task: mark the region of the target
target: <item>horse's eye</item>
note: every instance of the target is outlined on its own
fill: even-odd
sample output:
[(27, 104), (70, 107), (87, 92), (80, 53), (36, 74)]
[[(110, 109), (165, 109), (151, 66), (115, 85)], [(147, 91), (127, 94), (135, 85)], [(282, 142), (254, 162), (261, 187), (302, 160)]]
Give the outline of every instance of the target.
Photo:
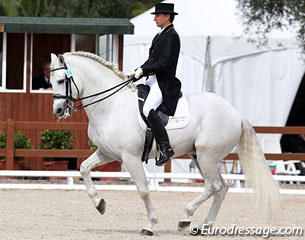
[(60, 79), (62, 80), (58, 80), (58, 84), (63, 84), (65, 80), (66, 79)]

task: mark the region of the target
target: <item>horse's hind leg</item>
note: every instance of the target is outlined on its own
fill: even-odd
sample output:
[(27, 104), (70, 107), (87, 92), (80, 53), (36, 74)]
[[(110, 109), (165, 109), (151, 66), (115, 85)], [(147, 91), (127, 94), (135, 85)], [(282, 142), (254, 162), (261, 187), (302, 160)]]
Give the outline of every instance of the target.
[(209, 210), (208, 214), (206, 218), (201, 226), (205, 225), (212, 226), (216, 218), (222, 203), (228, 191), (228, 187), (226, 183), (220, 174), (219, 173), (219, 177), (222, 183), (223, 187), (221, 190), (213, 194), (213, 202)]
[(214, 200), (210, 209), (207, 217), (204, 223), (208, 223), (210, 224), (214, 221), (216, 217), (222, 202), (227, 192), (227, 188), (226, 184), (219, 173), (218, 166), (219, 162), (220, 161), (216, 160), (221, 158), (215, 158), (215, 155), (206, 153), (202, 154), (198, 162), (199, 170), (205, 181), (205, 187), (203, 193), (202, 193), (194, 199), (186, 206), (185, 211), (185, 215), (184, 219), (179, 222), (178, 229), (180, 231), (186, 228), (190, 225), (191, 221), (188, 217), (192, 216), (199, 206), (213, 195), (214, 196)]
[(102, 214), (104, 214), (106, 206), (106, 202), (102, 199), (98, 198), (98, 195), (91, 178), (90, 173), (90, 172), (94, 167), (113, 161), (113, 160), (108, 157), (98, 150), (95, 152), (87, 159), (82, 163), (80, 168), (80, 172), (82, 176), (89, 196), (93, 202), (98, 211)]

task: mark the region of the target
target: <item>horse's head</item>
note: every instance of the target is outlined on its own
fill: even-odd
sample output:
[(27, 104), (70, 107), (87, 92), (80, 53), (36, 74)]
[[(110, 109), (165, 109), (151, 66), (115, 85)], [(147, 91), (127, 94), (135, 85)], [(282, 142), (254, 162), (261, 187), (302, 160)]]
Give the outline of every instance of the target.
[[(66, 53), (57, 57), (55, 54), (51, 54), (51, 70), (50, 79), (53, 90), (53, 113), (59, 118), (65, 118), (69, 117), (72, 111), (81, 109), (102, 101), (108, 98), (118, 92), (130, 83), (133, 80), (123, 81), (126, 76), (115, 67), (114, 64), (106, 61), (94, 54), (86, 52), (74, 52), (72, 53)], [(83, 81), (84, 78), (87, 81)]]
[(69, 117), (73, 108), (74, 102), (76, 99), (78, 94), (78, 90), (74, 82), (71, 70), (67, 66), (64, 59), (63, 55), (56, 56), (55, 54), (51, 54), (51, 71), (50, 80), (52, 85), (53, 93), (53, 113), (59, 118), (65, 118)]

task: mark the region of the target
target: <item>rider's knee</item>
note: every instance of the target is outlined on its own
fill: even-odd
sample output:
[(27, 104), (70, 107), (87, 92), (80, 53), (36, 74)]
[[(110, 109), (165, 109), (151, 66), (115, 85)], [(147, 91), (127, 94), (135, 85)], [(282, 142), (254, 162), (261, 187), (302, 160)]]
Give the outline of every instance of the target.
[(143, 109), (143, 113), (146, 118), (148, 117), (149, 113), (152, 108), (151, 107), (144, 104)]

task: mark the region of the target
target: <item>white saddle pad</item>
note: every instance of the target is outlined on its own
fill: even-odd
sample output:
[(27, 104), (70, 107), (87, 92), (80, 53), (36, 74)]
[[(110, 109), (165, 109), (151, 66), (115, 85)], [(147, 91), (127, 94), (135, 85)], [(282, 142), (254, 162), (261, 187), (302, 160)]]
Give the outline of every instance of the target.
[[(166, 129), (170, 130), (171, 129), (177, 129), (186, 127), (189, 123), (190, 119), (189, 112), (189, 107), (188, 102), (185, 96), (184, 96), (179, 99), (175, 114), (174, 116), (169, 116), (169, 120), (167, 126), (166, 124)], [(139, 112), (138, 113), (138, 117), (139, 123), (142, 129), (145, 130), (147, 127), (141, 116)]]

